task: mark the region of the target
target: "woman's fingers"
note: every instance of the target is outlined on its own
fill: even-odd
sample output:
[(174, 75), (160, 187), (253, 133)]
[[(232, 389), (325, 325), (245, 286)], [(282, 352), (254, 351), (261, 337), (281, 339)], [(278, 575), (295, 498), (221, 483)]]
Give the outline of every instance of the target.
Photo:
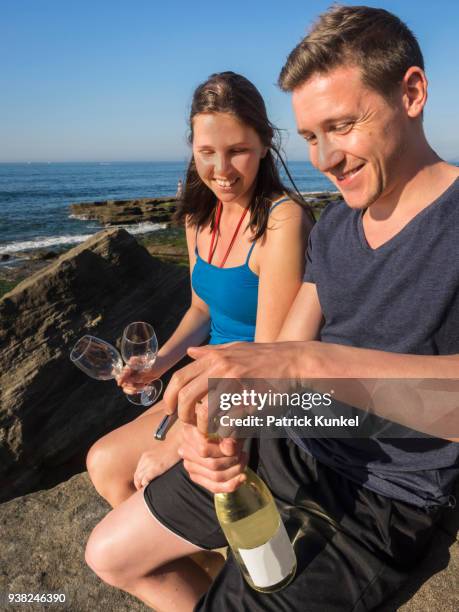
[(135, 488), (138, 490), (141, 488), (141, 476), (136, 470), (136, 474), (135, 472), (133, 480)]
[(138, 387), (142, 388), (151, 381), (155, 378), (153, 370), (147, 370), (137, 371), (133, 369), (126, 365), (121, 372), (119, 376), (116, 377), (116, 381), (118, 385), (124, 388), (126, 387), (138, 388)]
[[(137, 490), (143, 487), (143, 480), (145, 477), (148, 469), (151, 465), (151, 461), (149, 461), (148, 453), (144, 452), (141, 456), (137, 465), (134, 475), (134, 484)], [(152, 478), (149, 479), (152, 480)]]
[(125, 383), (121, 386), (124, 393), (129, 394), (139, 393), (145, 389), (146, 383), (139, 384), (135, 384), (131, 382), (127, 383)]

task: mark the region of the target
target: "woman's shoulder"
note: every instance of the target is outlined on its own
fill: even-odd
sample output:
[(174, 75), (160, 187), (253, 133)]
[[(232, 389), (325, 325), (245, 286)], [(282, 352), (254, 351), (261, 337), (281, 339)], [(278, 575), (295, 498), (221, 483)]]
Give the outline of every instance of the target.
[(295, 221), (302, 220), (307, 218), (308, 214), (305, 206), (296, 201), (288, 194), (282, 194), (271, 199), (270, 216), (270, 220), (274, 222), (283, 223), (290, 221), (288, 220)]

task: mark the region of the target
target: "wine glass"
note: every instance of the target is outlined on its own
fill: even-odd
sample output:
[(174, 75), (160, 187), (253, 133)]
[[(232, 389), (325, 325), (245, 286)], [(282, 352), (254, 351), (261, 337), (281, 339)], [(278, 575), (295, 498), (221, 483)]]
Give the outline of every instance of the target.
[[(116, 348), (109, 343), (99, 338), (89, 335), (85, 335), (77, 341), (70, 354), (71, 361), (80, 369), (93, 379), (106, 381), (105, 380), (114, 379), (121, 375), (124, 366), (122, 357)], [(149, 406), (156, 400), (162, 389), (162, 384), (160, 380), (154, 381), (155, 385), (151, 387), (156, 393), (145, 391), (135, 394), (125, 394), (128, 400), (138, 405)]]
[(70, 354), (70, 359), (75, 365), (89, 376), (97, 380), (108, 380), (113, 379), (120, 375), (123, 369), (123, 361), (120, 354), (117, 349), (107, 342), (94, 336), (89, 335), (85, 335), (77, 341)]
[[(155, 363), (158, 351), (158, 343), (154, 329), (149, 323), (143, 322), (132, 322), (124, 330), (121, 342), (121, 353), (126, 364), (130, 369), (139, 372), (150, 369)], [(131, 394), (126, 394), (129, 401), (138, 405), (148, 406), (154, 403), (160, 394), (162, 389), (162, 381), (157, 378), (148, 383), (141, 391)]]

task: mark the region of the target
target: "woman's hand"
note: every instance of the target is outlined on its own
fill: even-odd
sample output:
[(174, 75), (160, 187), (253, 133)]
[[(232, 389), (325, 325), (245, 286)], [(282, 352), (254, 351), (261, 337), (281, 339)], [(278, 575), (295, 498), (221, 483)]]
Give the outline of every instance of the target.
[(140, 392), (152, 381), (158, 378), (163, 374), (164, 370), (162, 367), (161, 359), (158, 355), (154, 365), (150, 368), (141, 370), (132, 369), (128, 364), (124, 367), (120, 375), (116, 377), (116, 381), (126, 394), (132, 394)]
[(180, 440), (178, 436), (173, 439), (167, 438), (167, 445), (161, 442), (154, 449), (144, 452), (140, 458), (135, 471), (133, 480), (136, 488), (138, 490), (148, 485), (150, 481), (161, 475), (178, 462), (180, 458), (177, 451), (179, 446)]

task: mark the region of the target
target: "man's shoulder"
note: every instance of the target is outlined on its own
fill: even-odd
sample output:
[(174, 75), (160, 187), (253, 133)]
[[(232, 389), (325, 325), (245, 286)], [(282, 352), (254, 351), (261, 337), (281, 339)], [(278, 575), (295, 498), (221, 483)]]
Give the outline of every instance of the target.
[(441, 195), (440, 198), (445, 199), (449, 199), (457, 203), (459, 199), (459, 171), (453, 178), (452, 182), (449, 185)]
[(327, 203), (323, 210), (319, 221), (326, 220), (330, 217), (337, 215), (345, 215), (353, 211), (345, 202), (341, 195), (337, 195)]
[(314, 228), (317, 234), (324, 232), (328, 232), (331, 228), (337, 229), (336, 228), (341, 226), (346, 219), (351, 219), (355, 213), (345, 202), (342, 198), (337, 198), (337, 199), (329, 202), (322, 211), (319, 219)]

